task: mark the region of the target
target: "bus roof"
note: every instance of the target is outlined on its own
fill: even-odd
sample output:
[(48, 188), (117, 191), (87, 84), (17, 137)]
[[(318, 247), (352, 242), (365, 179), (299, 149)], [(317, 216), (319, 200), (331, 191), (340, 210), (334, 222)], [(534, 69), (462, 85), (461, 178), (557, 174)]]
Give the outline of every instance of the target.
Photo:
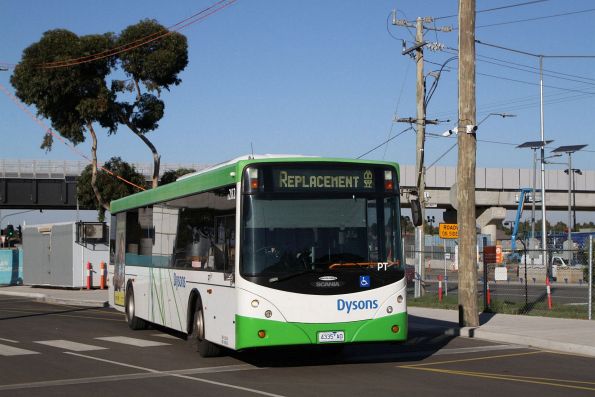
[(399, 168), (398, 163), (382, 161), (339, 158), (328, 158), (299, 155), (284, 155), (266, 154), (264, 155), (245, 155), (181, 177), (174, 182), (152, 189), (140, 192), (111, 202), (111, 213), (114, 214), (129, 209), (141, 207), (216, 188), (234, 184), (238, 181), (237, 177), (247, 165), (255, 163), (284, 162), (293, 162), (297, 163), (318, 162), (386, 165), (395, 167), (399, 175)]

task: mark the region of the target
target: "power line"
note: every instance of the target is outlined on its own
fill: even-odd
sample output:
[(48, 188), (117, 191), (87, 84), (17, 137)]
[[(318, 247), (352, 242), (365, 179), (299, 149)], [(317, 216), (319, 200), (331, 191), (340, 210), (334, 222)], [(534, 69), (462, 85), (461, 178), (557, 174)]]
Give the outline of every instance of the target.
[[(55, 133), (52, 129), (48, 127), (37, 117), (24, 106), (24, 104), (13, 95), (0, 83), (0, 90), (6, 95), (25, 113), (34, 121), (45, 130), (46, 134), (48, 134), (56, 138), (60, 141), (76, 154), (80, 156), (91, 163), (93, 162), (89, 157), (79, 150), (74, 146), (68, 142), (58, 134)], [(102, 170), (114, 177), (142, 191), (146, 190), (146, 189), (116, 174), (103, 166), (96, 167)]]
[(82, 57), (46, 63), (39, 65), (43, 68), (56, 68), (67, 67), (91, 62), (113, 56), (125, 52), (129, 51), (167, 36), (185, 28), (195, 23), (199, 22), (231, 5), (238, 0), (219, 0), (219, 1), (187, 18), (177, 23), (168, 29), (142, 37), (132, 42), (110, 49)]
[(554, 14), (545, 16), (530, 18), (515, 20), (502, 22), (483, 25), (476, 26), (476, 28), (481, 28), (506, 25), (518, 23), (535, 21), (540, 20), (547, 19), (564, 16), (579, 14), (583, 13), (594, 12), (595, 8), (591, 8), (593, 9), (589, 9), (564, 13)]
[(359, 159), (376, 150), (389, 142), (394, 139), (398, 137), (404, 133), (410, 130), (414, 130), (412, 126), (409, 127), (403, 130), (396, 135), (386, 140), (380, 144), (369, 150), (363, 154), (357, 157), (356, 159)]
[(492, 47), (511, 52), (517, 53), (534, 57), (539, 58), (595, 58), (595, 55), (585, 55), (581, 54), (577, 55), (553, 55), (537, 54), (511, 48), (489, 43), (483, 42), (479, 40), (475, 40), (476, 43), (487, 46)]
[[(543, 69), (544, 76), (547, 76), (561, 79), (562, 78), (555, 75), (558, 75), (573, 78), (591, 81), (595, 83), (595, 78), (565, 73), (557, 71), (550, 69)], [(496, 61), (502, 62), (520, 67), (534, 70), (536, 74), (539, 74), (539, 68), (537, 67), (498, 58), (484, 55), (476, 55), (477, 58), (483, 58)], [(446, 47), (445, 52), (452, 54), (458, 54), (458, 49), (450, 47)], [(478, 59), (479, 61), (488, 62), (484, 60)], [(505, 65), (500, 65), (505, 67)]]
[[(521, 3), (513, 4), (505, 6), (497, 7), (488, 9), (480, 10), (475, 12), (476, 14), (481, 13), (496, 11), (500, 10), (505, 9), (522, 6), (545, 2), (550, 0), (534, 0), (536, 1), (532, 1)], [(456, 17), (459, 15), (457, 14), (452, 14), (454, 15), (450, 15), (436, 18), (433, 19), (436, 20), (451, 18)]]

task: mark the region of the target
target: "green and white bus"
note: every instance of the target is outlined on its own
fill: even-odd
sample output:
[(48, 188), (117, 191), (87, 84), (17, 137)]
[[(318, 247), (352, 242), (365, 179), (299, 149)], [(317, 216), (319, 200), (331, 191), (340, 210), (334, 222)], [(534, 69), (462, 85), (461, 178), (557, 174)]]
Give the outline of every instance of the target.
[(186, 333), (202, 356), (218, 355), (222, 347), (238, 350), (282, 345), (339, 344), (382, 341), (404, 341), (407, 337), (406, 284), (400, 232), (399, 168), (396, 163), (310, 157), (265, 155), (243, 157), (179, 178), (176, 182), (111, 202), (112, 223), (115, 233), (109, 272), (110, 304), (125, 313), (129, 327), (139, 329), (153, 323)]

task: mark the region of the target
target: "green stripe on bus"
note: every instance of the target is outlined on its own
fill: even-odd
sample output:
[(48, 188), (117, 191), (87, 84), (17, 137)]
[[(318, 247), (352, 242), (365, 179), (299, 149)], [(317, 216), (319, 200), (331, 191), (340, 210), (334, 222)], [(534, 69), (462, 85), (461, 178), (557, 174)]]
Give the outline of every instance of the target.
[(129, 209), (142, 207), (219, 187), (235, 184), (241, 177), (241, 172), (246, 166), (253, 164), (286, 162), (291, 163), (338, 163), (384, 165), (394, 167), (397, 173), (398, 180), (400, 180), (400, 172), (399, 165), (393, 162), (381, 161), (346, 159), (311, 157), (290, 157), (280, 158), (270, 158), (243, 160), (213, 169), (197, 175), (188, 177), (178, 181), (116, 200), (111, 202), (110, 213), (115, 214)]
[[(236, 350), (257, 347), (292, 345), (319, 344), (317, 338), (319, 332), (330, 331), (344, 331), (346, 343), (392, 341), (406, 341), (408, 332), (407, 313), (400, 313), (376, 319), (351, 322), (333, 323), (292, 323), (253, 318), (236, 315)], [(257, 335), (260, 330), (265, 331), (266, 335), (263, 339)], [(396, 333), (392, 332), (393, 325), (397, 325), (400, 330)]]

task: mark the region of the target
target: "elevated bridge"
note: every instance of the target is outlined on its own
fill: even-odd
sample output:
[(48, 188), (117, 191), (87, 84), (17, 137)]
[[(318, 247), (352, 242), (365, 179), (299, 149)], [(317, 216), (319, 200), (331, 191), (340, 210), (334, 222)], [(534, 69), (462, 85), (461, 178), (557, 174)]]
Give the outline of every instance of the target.
[[(6, 160), (0, 160), (0, 209), (18, 208), (29, 209), (76, 209), (76, 180), (88, 163), (84, 161), (24, 160)], [(476, 168), (476, 203), (479, 208), (500, 207), (508, 209), (516, 209), (520, 189), (532, 187), (532, 169), (496, 168)], [(426, 191), (429, 196), (427, 202), (429, 207), (445, 209), (451, 209), (451, 187), (456, 183), (456, 167), (435, 166), (426, 171)], [(549, 210), (566, 210), (568, 206), (568, 177), (563, 168), (546, 170), (546, 205)], [(595, 170), (583, 170), (582, 175), (574, 174), (574, 196), (577, 211), (595, 211)], [(410, 165), (401, 165), (401, 187), (404, 192), (402, 198), (403, 205), (407, 207), (406, 191), (415, 187), (416, 176), (414, 166)], [(204, 169), (208, 164), (161, 163), (161, 171), (182, 168)], [(136, 169), (149, 180), (152, 175), (152, 163), (133, 163)], [(536, 192), (536, 201), (540, 202), (540, 178), (538, 174)]]

